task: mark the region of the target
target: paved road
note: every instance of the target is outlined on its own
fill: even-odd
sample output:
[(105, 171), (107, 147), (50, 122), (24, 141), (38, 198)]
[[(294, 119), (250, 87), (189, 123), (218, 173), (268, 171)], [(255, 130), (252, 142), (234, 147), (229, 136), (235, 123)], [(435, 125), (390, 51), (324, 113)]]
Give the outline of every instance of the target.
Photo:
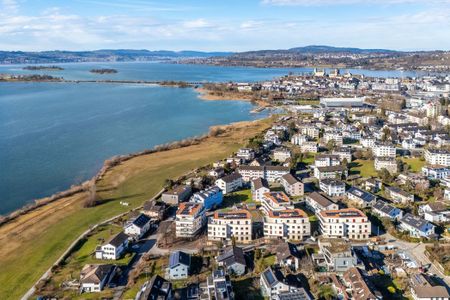
[(399, 251), (403, 251), (407, 254), (419, 264), (421, 264), (424, 266), (430, 266), (428, 270), (431, 273), (435, 274), (443, 279), (448, 286), (450, 286), (450, 276), (447, 276), (438, 269), (430, 260), (425, 254), (425, 250), (426, 244), (422, 243), (410, 243), (405, 241), (399, 240), (391, 235), (387, 233), (382, 235), (387, 241), (392, 240), (395, 241), (391, 243), (398, 247)]

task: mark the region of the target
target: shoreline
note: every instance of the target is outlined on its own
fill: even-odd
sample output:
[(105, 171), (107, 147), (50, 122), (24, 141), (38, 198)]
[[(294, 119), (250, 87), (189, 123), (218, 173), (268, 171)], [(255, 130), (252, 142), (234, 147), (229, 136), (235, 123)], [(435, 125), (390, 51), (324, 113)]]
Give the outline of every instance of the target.
[[(184, 144), (180, 143), (163, 145), (158, 148), (122, 156), (120, 162), (95, 175), (97, 190), (101, 203), (93, 207), (87, 208), (83, 207), (87, 194), (86, 190), (33, 209), (10, 220), (0, 226), (0, 264), (4, 268), (0, 278), (5, 283), (0, 290), (0, 295), (9, 295), (14, 298), (21, 298), (35, 283), (58, 259), (77, 237), (91, 227), (114, 216), (133, 210), (149, 199), (161, 189), (166, 178), (176, 178), (225, 157), (244, 145), (252, 137), (269, 128), (273, 118), (269, 117), (261, 120), (236, 122), (226, 125), (211, 126), (222, 130), (216, 130), (216, 134), (210, 133), (199, 138), (195, 142)], [(119, 199), (128, 202), (129, 206), (120, 205)]]
[[(72, 185), (68, 188), (54, 193), (48, 196), (30, 200), (28, 203), (4, 215), (0, 215), (0, 228), (5, 225), (15, 220), (20, 217), (33, 212), (38, 209), (62, 199), (74, 196), (78, 194), (86, 192), (92, 184), (97, 182), (102, 179), (107, 172), (116, 166), (131, 159), (150, 154), (173, 150), (173, 149), (164, 149), (167, 147), (187, 140), (193, 142), (192, 144), (185, 146), (181, 145), (175, 149), (182, 148), (201, 143), (204, 140), (209, 137), (211, 130), (215, 128), (220, 128), (224, 130), (231, 130), (235, 127), (245, 126), (270, 118), (270, 115), (268, 117), (256, 120), (240, 121), (210, 126), (207, 132), (200, 136), (188, 137), (182, 140), (177, 140), (163, 144), (158, 144), (151, 148), (126, 154), (122, 154), (106, 159), (98, 171), (92, 177), (85, 180), (81, 183)], [(226, 99), (230, 101), (245, 101), (243, 100), (234, 100)]]
[(225, 93), (222, 95), (213, 94), (213, 92), (206, 89), (202, 87), (198, 87), (193, 89), (198, 93), (198, 98), (202, 100), (209, 101), (238, 101), (251, 102), (257, 105), (257, 106), (252, 112), (260, 110), (267, 108), (272, 107), (268, 102), (261, 100), (252, 100), (252, 95), (248, 95), (241, 94), (236, 97), (235, 94), (237, 93)]

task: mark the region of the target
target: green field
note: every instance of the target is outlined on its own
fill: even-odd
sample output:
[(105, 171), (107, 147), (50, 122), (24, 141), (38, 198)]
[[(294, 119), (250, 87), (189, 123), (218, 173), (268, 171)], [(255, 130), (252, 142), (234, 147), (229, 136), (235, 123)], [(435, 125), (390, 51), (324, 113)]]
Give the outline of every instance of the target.
[(416, 173), (421, 172), (422, 167), (425, 166), (426, 162), (425, 160), (421, 160), (420, 158), (402, 158), (403, 162), (404, 162), (409, 165), (411, 171)]
[(363, 177), (373, 177), (377, 176), (377, 173), (374, 167), (374, 161), (372, 160), (355, 160), (349, 164), (351, 168), (350, 170), (350, 174), (352, 175), (354, 174), (358, 174), (362, 176)]
[[(175, 178), (198, 167), (225, 157), (239, 148), (251, 137), (268, 127), (271, 121), (267, 120), (259, 123), (248, 125), (242, 125), (220, 137), (212, 137), (198, 145), (141, 156), (127, 161), (117, 166), (107, 173), (98, 184), (97, 190), (104, 204), (89, 208), (83, 208), (84, 194), (80, 194), (59, 200), (20, 217), (13, 221), (0, 227), (0, 264), (2, 272), (0, 272), (0, 299), (19, 299), (57, 259), (81, 233), (87, 230), (90, 226), (138, 206), (158, 192), (167, 178)], [(121, 206), (120, 201), (128, 202), (129, 206)]]
[(249, 189), (245, 189), (247, 190), (242, 190), (231, 193), (224, 196), (224, 201), (223, 199), (222, 207), (227, 208), (231, 207), (237, 204), (252, 203), (256, 203), (256, 202), (252, 200), (251, 190)]

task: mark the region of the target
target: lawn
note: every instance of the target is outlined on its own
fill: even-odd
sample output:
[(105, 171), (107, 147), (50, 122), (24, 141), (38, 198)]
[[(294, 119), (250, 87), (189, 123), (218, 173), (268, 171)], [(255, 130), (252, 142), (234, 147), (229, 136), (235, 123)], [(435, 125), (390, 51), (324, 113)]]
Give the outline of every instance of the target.
[[(0, 299), (16, 299), (21, 297), (34, 283), (57, 259), (80, 234), (96, 223), (129, 210), (140, 205), (159, 191), (167, 178), (175, 178), (197, 167), (208, 164), (225, 157), (246, 143), (247, 139), (269, 127), (271, 120), (266, 120), (258, 122), (240, 125), (227, 132), (220, 137), (211, 137), (197, 145), (141, 156), (127, 161), (117, 166), (107, 173), (99, 183), (97, 189), (101, 198), (105, 200), (103, 204), (90, 208), (83, 208), (83, 202), (86, 195), (81, 193), (57, 201), (19, 217), (13, 221), (0, 227), (0, 263), (2, 271), (0, 275)], [(123, 200), (131, 205), (127, 208), (118, 203)]]
[(411, 171), (416, 173), (421, 172), (422, 167), (426, 164), (426, 161), (419, 158), (402, 158), (403, 162), (404, 162), (408, 165), (409, 165)]
[(251, 190), (249, 189), (245, 189), (247, 190), (242, 190), (231, 193), (224, 196), (224, 199), (222, 205), (223, 208), (227, 208), (232, 207), (237, 204), (247, 203), (257, 203), (252, 199)]
[(311, 153), (307, 152), (309, 153), (305, 153), (305, 157), (302, 159), (302, 163), (306, 165), (310, 165), (314, 163), (315, 159), (316, 153)]
[(350, 171), (350, 175), (358, 174), (362, 176), (363, 177), (373, 177), (377, 176), (377, 172), (374, 167), (374, 161), (372, 160), (356, 160), (352, 162), (348, 165), (351, 167)]

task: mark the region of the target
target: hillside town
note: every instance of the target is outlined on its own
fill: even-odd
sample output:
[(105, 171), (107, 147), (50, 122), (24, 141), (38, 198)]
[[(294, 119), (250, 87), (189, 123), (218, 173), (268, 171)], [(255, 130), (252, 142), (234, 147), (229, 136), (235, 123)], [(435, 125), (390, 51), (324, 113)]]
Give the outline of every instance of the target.
[[(417, 78), (368, 78), (335, 70), (329, 74), (322, 70), (315, 70), (314, 74), (298, 76), (292, 75), (261, 83), (229, 83), (230, 87), (244, 93), (265, 89), (280, 97), (270, 99), (284, 108), (286, 113), (278, 115), (269, 129), (248, 141), (247, 145), (223, 160), (199, 167), (183, 177), (167, 179), (164, 189), (140, 208), (97, 228), (53, 273), (52, 278), (38, 287), (36, 295), (63, 298), (71, 293), (111, 299), (263, 299), (286, 300), (333, 299), (450, 299), (450, 122), (449, 111), (450, 77), (432, 76)], [(59, 286), (57, 296), (51, 286)]]

